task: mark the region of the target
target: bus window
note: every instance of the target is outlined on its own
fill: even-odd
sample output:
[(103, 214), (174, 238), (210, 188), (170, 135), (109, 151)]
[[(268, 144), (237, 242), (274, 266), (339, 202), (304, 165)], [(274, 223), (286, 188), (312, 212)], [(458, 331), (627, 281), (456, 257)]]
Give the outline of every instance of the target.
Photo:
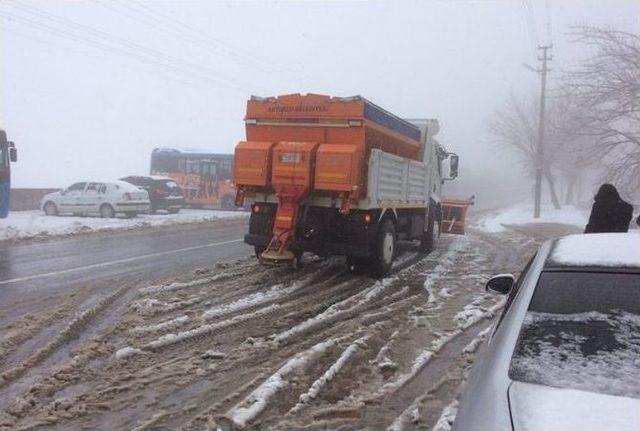
[(186, 173), (189, 174), (200, 174), (199, 170), (200, 164), (198, 160), (187, 160), (186, 163)]

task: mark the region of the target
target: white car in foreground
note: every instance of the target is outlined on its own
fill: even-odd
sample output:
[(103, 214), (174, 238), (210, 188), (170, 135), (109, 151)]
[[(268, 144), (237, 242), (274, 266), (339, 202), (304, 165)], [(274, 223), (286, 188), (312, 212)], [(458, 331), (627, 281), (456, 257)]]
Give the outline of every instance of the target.
[(508, 273), (494, 277), (487, 283), (487, 290), (507, 295), (505, 309), (492, 328), (473, 365), (453, 428), (454, 431), (565, 431), (640, 430), (640, 234), (613, 233), (603, 234), (572, 235), (545, 243), (527, 266), (516, 283)]
[(92, 182), (81, 182), (75, 183), (63, 190), (45, 195), (41, 201), (41, 208), (46, 214), (51, 216), (66, 213), (77, 215), (97, 214), (104, 218), (112, 218), (118, 213), (122, 213), (129, 217), (133, 217), (142, 212), (150, 211), (150, 202), (147, 192), (129, 183), (122, 181), (94, 181)]

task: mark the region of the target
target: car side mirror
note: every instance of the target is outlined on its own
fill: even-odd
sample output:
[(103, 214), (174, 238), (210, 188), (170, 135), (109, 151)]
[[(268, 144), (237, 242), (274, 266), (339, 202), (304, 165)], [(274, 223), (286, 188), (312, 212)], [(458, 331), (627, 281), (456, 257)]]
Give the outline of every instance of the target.
[(511, 290), (515, 282), (515, 277), (511, 274), (499, 274), (489, 279), (485, 285), (485, 290), (488, 292), (498, 293), (499, 294), (504, 295), (508, 294)]
[(449, 173), (450, 179), (454, 179), (458, 177), (459, 157), (457, 154), (451, 154), (449, 158), (450, 160), (450, 168)]
[(17, 162), (17, 149), (14, 147), (9, 147), (9, 158), (11, 162)]

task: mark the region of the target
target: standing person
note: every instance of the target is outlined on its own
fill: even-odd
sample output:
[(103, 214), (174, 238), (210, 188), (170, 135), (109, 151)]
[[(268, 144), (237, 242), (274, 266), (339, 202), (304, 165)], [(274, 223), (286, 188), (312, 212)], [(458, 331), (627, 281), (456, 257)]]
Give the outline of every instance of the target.
[(599, 189), (595, 197), (589, 220), (584, 233), (626, 232), (627, 232), (632, 218), (633, 208), (630, 204), (622, 200), (615, 186), (608, 184), (603, 184)]

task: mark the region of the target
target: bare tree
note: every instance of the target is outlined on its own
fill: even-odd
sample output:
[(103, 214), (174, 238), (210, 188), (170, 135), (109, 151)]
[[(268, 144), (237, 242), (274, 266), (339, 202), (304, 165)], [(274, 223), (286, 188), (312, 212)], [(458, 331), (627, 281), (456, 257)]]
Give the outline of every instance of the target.
[[(512, 94), (503, 109), (497, 110), (489, 121), (488, 130), (497, 140), (498, 145), (512, 151), (519, 156), (525, 175), (534, 177), (537, 160), (537, 124), (538, 120), (536, 99), (532, 97), (522, 97)], [(548, 186), (555, 209), (560, 209), (560, 201), (557, 195), (554, 176), (552, 172), (552, 158), (545, 150), (543, 173)]]
[(584, 115), (581, 120), (583, 129), (582, 134), (594, 138), (589, 156), (603, 161), (606, 166), (606, 180), (614, 183), (629, 195), (638, 195), (640, 190), (640, 36), (607, 28), (589, 27), (579, 27), (573, 32), (576, 42), (584, 44), (593, 50), (593, 54), (575, 70), (569, 73), (567, 87), (578, 99)]

